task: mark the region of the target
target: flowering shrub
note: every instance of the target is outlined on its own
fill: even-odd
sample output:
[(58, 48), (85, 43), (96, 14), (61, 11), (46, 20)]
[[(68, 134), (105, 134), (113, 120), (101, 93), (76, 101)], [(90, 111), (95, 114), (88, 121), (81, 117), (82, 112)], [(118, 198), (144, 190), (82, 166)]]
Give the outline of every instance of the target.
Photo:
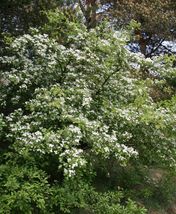
[[(43, 213), (69, 212), (73, 213), (75, 208), (87, 209), (93, 213), (145, 213), (144, 209), (138, 207), (132, 202), (128, 202), (126, 206), (121, 205), (120, 200), (116, 200), (116, 193), (99, 194), (93, 189), (92, 179), (96, 177), (97, 162), (104, 164), (114, 159), (124, 169), (127, 165), (144, 164), (148, 167), (152, 164), (157, 164), (175, 169), (176, 121), (175, 97), (167, 101), (154, 102), (149, 92), (155, 80), (141, 78), (140, 73), (142, 68), (147, 65), (152, 69), (153, 63), (146, 60), (141, 60), (137, 55), (131, 54), (124, 48), (125, 38), (117, 36), (116, 32), (107, 28), (103, 31), (99, 27), (88, 32), (84, 29), (73, 25), (77, 35), (68, 34), (67, 44), (60, 44), (55, 39), (36, 31), (32, 35), (27, 34), (14, 40), (9, 48), (10, 56), (3, 56), (0, 60), (4, 67), (1, 77), (0, 96), (0, 107), (2, 113), (0, 117), (0, 136), (3, 142), (10, 146), (1, 151), (4, 158), (1, 162), (1, 174), (0, 181), (2, 186), (0, 204), (4, 212), (34, 213), (39, 210)], [(86, 199), (89, 194), (95, 195), (95, 203)], [(7, 192), (3, 187), (9, 188)], [(29, 195), (24, 192), (29, 191)], [(52, 199), (52, 203), (47, 202)]]

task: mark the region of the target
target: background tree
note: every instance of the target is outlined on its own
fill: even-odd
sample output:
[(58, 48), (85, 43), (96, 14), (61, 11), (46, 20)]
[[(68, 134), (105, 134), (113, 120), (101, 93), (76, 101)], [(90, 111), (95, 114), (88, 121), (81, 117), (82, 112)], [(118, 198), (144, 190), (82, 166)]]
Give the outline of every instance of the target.
[[(163, 46), (163, 42), (166, 40), (173, 41), (176, 37), (176, 21), (175, 17), (176, 11), (176, 2), (173, 0), (167, 0), (169, 1), (161, 0), (154, 1), (144, 0), (109, 0), (95, 1), (97, 0), (87, 1), (78, 1), (86, 18), (87, 15), (91, 21), (92, 25), (88, 27), (94, 27), (95, 23), (99, 20), (99, 17), (105, 17), (109, 19), (117, 28), (124, 27), (129, 24), (131, 20), (135, 20), (142, 25), (133, 31), (135, 37), (134, 41), (138, 43), (141, 51), (145, 56), (151, 56), (159, 51), (163, 51), (171, 53), (172, 51)], [(85, 11), (88, 11), (86, 15)], [(91, 10), (91, 16), (89, 13)], [(85, 19), (88, 20), (88, 18)]]
[(47, 18), (46, 17), (46, 13), (48, 10), (56, 8), (61, 2), (60, 1), (50, 0), (52, 1), (44, 0), (18, 0), (20, 1), (12, 0), (2, 0), (0, 4), (0, 45), (3, 46), (3, 38), (8, 35), (15, 36), (21, 35), (28, 32), (29, 28), (32, 27), (37, 27), (42, 25), (46, 22)]
[[(109, 12), (115, 19), (118, 26), (123, 26), (129, 23), (132, 19), (135, 20), (141, 24), (140, 28), (134, 29), (134, 34), (138, 43), (140, 47), (140, 51), (147, 56), (151, 56), (157, 52), (159, 48), (161, 48), (164, 40), (174, 41), (176, 37), (176, 21), (175, 17), (176, 11), (176, 2), (173, 0), (167, 0), (169, 1), (161, 0), (152, 1), (148, 0), (116, 0), (112, 1), (109, 1), (109, 9), (108, 7)], [(165, 50), (170, 52), (166, 46)]]

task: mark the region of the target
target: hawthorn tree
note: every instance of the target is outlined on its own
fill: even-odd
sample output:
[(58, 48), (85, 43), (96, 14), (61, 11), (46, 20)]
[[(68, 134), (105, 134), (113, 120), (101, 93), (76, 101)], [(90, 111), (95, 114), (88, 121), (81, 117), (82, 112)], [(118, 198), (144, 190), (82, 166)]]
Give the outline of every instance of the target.
[[(153, 167), (165, 168), (174, 172), (176, 165), (175, 133), (176, 119), (175, 96), (168, 91), (172, 89), (165, 86), (166, 78), (174, 79), (176, 72), (169, 60), (158, 58), (152, 60), (146, 59), (141, 55), (131, 53), (124, 47), (128, 38), (127, 33), (115, 31), (105, 24), (100, 25), (93, 29), (89, 29), (81, 23), (69, 21), (62, 12), (56, 11), (50, 17), (50, 22), (40, 31), (36, 29), (32, 29), (30, 34), (25, 34), (10, 41), (6, 48), (7, 55), (0, 58), (2, 66), (0, 92), (0, 150), (1, 154), (0, 167), (0, 205), (2, 213), (12, 212), (19, 213), (73, 213), (83, 212), (113, 214), (117, 213), (124, 214), (145, 213), (146, 209), (134, 202), (137, 198), (132, 193), (142, 177), (143, 181), (147, 186), (154, 185), (144, 172), (139, 178), (133, 179), (129, 173), (125, 185), (123, 176), (117, 180), (116, 176), (121, 172), (133, 170), (133, 175), (139, 175), (139, 168), (146, 169)], [(154, 86), (167, 91), (167, 98), (155, 99), (152, 91)], [(145, 70), (160, 76), (160, 80), (143, 76)], [(99, 190), (98, 179), (103, 187)], [(141, 189), (140, 198), (145, 190)], [(131, 178), (131, 185), (127, 184)]]

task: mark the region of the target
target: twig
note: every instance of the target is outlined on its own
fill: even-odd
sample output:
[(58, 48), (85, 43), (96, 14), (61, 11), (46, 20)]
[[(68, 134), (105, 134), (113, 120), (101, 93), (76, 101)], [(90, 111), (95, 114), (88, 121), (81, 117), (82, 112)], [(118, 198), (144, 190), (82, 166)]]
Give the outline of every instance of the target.
[(103, 89), (105, 85), (114, 74), (120, 70), (116, 71), (115, 71), (108, 75), (104, 81), (101, 86), (95, 93), (95, 95), (98, 95)]
[(163, 39), (161, 39), (157, 46), (152, 49), (150, 53), (145, 56), (147, 57), (151, 57), (152, 54), (157, 51), (157, 50), (162, 44), (165, 39), (164, 37)]

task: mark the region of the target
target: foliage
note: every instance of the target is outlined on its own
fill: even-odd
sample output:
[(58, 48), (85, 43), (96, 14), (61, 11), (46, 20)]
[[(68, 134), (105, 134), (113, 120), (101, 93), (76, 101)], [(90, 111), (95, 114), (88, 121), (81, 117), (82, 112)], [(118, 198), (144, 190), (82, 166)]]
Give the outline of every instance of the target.
[[(121, 22), (125, 22), (124, 21), (128, 22), (132, 19), (134, 19), (139, 22), (141, 23), (142, 30), (147, 31), (147, 33), (156, 34), (167, 36), (171, 36), (171, 32), (170, 31), (171, 29), (175, 29), (175, 22), (173, 18), (174, 17), (175, 7), (175, 1), (171, 0), (166, 1), (162, 0), (158, 0), (153, 2), (146, 0), (139, 1), (137, 0), (132, 0), (128, 1), (124, 0), (119, 0), (115, 1), (114, 5), (117, 10), (117, 14), (119, 15), (119, 19), (121, 19)], [(129, 16), (126, 16), (128, 12)]]
[[(3, 46), (3, 34), (19, 35), (29, 32), (30, 27), (38, 27), (47, 24), (47, 18), (46, 13), (52, 9), (60, 8), (64, 11), (73, 19), (77, 16), (84, 22), (86, 27), (89, 29), (93, 28), (105, 19), (107, 19), (119, 29), (119, 27), (123, 27), (129, 24), (132, 19), (141, 23), (141, 27), (134, 30), (132, 34), (136, 36), (130, 41), (132, 42), (131, 49), (134, 51), (137, 45), (139, 51), (148, 57), (150, 57), (159, 53), (173, 53), (172, 48), (165, 47), (163, 41), (173, 41), (176, 36), (175, 30), (176, 24), (174, 17), (176, 8), (175, 0), (158, 0), (153, 2), (146, 0), (139, 1), (137, 0), (99, 0), (101, 1), (93, 0), (81, 0), (77, 1), (73, 0), (64, 0), (60, 1), (54, 0), (40, 0), (36, 1), (32, 0), (7, 1), (1, 0), (0, 17), (1, 23), (0, 30), (1, 34), (0, 39), (0, 45)], [(56, 35), (56, 32), (52, 33)], [(53, 13), (52, 16), (54, 18)], [(61, 29), (60, 32), (62, 34)]]
[[(146, 0), (138, 1), (140, 0), (99, 0), (101, 1), (93, 0), (79, 0), (79, 5), (82, 12), (84, 16), (85, 23), (88, 28), (93, 28), (100, 22), (105, 18), (110, 20), (111, 24), (118, 28), (126, 27), (133, 19), (140, 24), (140, 29), (138, 26), (132, 32), (133, 38), (130, 42), (130, 47), (132, 51), (139, 51), (143, 53), (146, 57), (150, 57), (163, 53), (176, 53), (169, 46), (162, 43), (169, 40), (173, 42), (176, 37), (176, 23), (174, 18), (176, 10), (176, 4), (174, 0), (167, 0), (169, 1), (161, 0), (157, 0), (153, 2)], [(77, 5), (77, 3), (74, 4)]]
[(106, 1), (102, 0), (103, 4), (104, 3), (108, 2), (109, 5), (108, 9), (108, 13), (110, 17), (114, 17), (116, 24), (117, 22), (117, 27), (124, 26), (129, 23), (132, 19), (140, 23), (141, 23), (141, 27), (136, 29), (133, 33), (135, 34), (135, 41), (140, 45), (140, 51), (148, 57), (150, 57), (154, 55), (160, 51), (163, 52), (167, 52), (171, 53), (172, 51), (165, 49), (162, 43), (165, 39), (166, 41), (170, 40), (174, 41), (176, 37), (176, 22), (174, 18), (176, 11), (176, 2), (173, 0), (158, 0), (154, 1), (146, 0), (120, 0)]
[[(93, 182), (97, 177), (98, 170), (112, 163), (125, 169), (130, 165), (134, 166), (140, 164), (149, 167), (155, 164), (175, 171), (176, 156), (175, 152), (176, 126), (175, 97), (173, 96), (168, 100), (155, 102), (151, 95), (151, 88), (156, 84), (161, 85), (166, 78), (162, 74), (162, 80), (149, 78), (141, 78), (141, 73), (145, 71), (151, 73), (157, 67), (158, 59), (150, 60), (144, 58), (140, 55), (133, 54), (124, 48), (126, 39), (122, 32), (117, 32), (108, 27), (104, 28), (100, 26), (89, 31), (81, 24), (68, 21), (62, 22), (64, 16), (60, 13), (55, 15), (51, 21), (59, 32), (47, 35), (44, 31), (52, 32), (50, 27), (42, 28), (42, 33), (37, 30), (33, 29), (31, 34), (26, 34), (15, 39), (7, 48), (8, 55), (0, 58), (2, 65), (0, 93), (1, 124), (0, 129), (1, 142), (10, 146), (2, 147), (2, 157), (0, 170), (1, 196), (0, 200), (2, 213), (10, 212), (27, 213), (72, 213), (77, 209), (87, 210), (91, 213), (124, 214), (145, 213), (145, 209), (128, 199), (116, 186), (105, 192), (98, 192)], [(55, 25), (55, 19), (59, 16), (64, 27), (65, 31)], [(172, 68), (168, 64), (164, 68), (166, 72), (170, 72)], [(107, 176), (111, 173), (110, 168), (106, 168)]]
[(7, 32), (12, 34), (13, 35), (18, 35), (28, 31), (29, 27), (35, 27), (39, 26), (46, 21), (46, 18), (42, 11), (47, 11), (50, 9), (54, 8), (58, 5), (57, 1), (51, 0), (50, 1), (46, 0), (40, 0), (36, 1), (32, 0), (20, 0), (16, 1), (6, 0), (2, 0), (1, 2), (0, 15), (1, 24), (0, 29), (1, 32)]
[(1, 180), (0, 191), (1, 195), (0, 202), (1, 207), (0, 210), (1, 213), (9, 213), (13, 212), (20, 213), (35, 213), (40, 210), (44, 212), (41, 213), (48, 213), (44, 211), (47, 209), (47, 202), (50, 192), (48, 183), (45, 174), (40, 170), (36, 168), (27, 166), (27, 164), (22, 166), (16, 166), (9, 164), (2, 164), (0, 167), (0, 182)]

